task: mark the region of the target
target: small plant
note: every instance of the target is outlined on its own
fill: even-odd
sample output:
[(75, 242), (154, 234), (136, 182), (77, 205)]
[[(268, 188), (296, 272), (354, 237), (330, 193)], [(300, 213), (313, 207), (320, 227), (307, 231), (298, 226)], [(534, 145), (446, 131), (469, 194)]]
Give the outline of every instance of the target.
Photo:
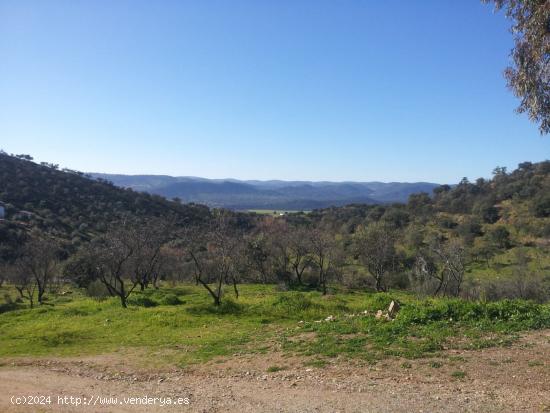
[(458, 371), (453, 371), (451, 374), (452, 377), (458, 379), (464, 379), (466, 377), (466, 373), (463, 371), (462, 371), (456, 370)]
[(305, 367), (309, 367), (322, 368), (326, 366), (327, 362), (324, 360), (317, 359), (315, 360), (310, 360), (303, 363), (303, 364)]
[(528, 366), (531, 367), (542, 366), (544, 363), (538, 360), (533, 360), (528, 362)]
[(441, 362), (437, 361), (433, 361), (430, 363), (430, 367), (435, 368), (441, 368), (443, 364)]
[(283, 366), (269, 366), (266, 371), (269, 372), (276, 372), (287, 369)]
[(409, 362), (404, 362), (401, 364), (401, 368), (407, 369), (411, 369), (412, 368), (412, 364)]

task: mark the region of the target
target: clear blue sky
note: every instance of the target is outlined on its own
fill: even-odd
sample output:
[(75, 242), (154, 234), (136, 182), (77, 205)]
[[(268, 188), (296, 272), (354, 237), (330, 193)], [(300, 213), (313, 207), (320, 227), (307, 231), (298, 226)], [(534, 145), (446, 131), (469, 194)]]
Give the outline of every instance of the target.
[(189, 175), (217, 178), (414, 181), (455, 182), (462, 177), (488, 176), (496, 165), (514, 168), (521, 160), (539, 161), (550, 157), (550, 137), (541, 137), (526, 116), (513, 113), (518, 100), (506, 89), (502, 71), (508, 63), (512, 43), (508, 21), (478, 0), (364, 0), (138, 1), (66, 0), (52, 1), (0, 0), (0, 148), (84, 171)]

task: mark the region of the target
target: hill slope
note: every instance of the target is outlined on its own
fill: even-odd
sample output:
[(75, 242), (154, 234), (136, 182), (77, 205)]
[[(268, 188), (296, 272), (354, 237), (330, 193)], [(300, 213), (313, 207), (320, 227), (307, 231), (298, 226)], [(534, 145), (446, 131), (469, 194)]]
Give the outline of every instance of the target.
[(0, 153), (0, 202), (4, 204), (8, 220), (3, 222), (3, 226), (19, 224), (19, 228), (37, 229), (68, 240), (88, 239), (94, 232), (100, 232), (106, 229), (114, 222), (128, 215), (139, 218), (173, 215), (179, 222), (195, 222), (210, 215), (207, 207), (196, 205), (183, 205), (158, 196), (117, 187), (108, 182), (91, 179), (83, 174), (75, 171), (60, 171), (53, 165), (40, 165), (31, 161)]
[(370, 204), (396, 202), (406, 202), (410, 194), (421, 192), (431, 193), (439, 184), (421, 182), (417, 183), (347, 182), (278, 181), (242, 181), (231, 179), (219, 180), (191, 177), (175, 177), (160, 175), (119, 175), (91, 173), (92, 176), (110, 181), (119, 186), (160, 195), (171, 198), (176, 197), (180, 198), (185, 202), (203, 203), (210, 206), (237, 209), (271, 209), (308, 210), (333, 206), (340, 206), (353, 203), (366, 203)]

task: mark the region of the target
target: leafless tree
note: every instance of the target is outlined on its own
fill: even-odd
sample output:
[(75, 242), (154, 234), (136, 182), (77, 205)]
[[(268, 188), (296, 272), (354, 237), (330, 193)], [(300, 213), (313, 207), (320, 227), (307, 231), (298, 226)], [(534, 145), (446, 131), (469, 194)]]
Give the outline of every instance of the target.
[(412, 276), (411, 284), (424, 293), (436, 295), (441, 291), (446, 279), (446, 275), (444, 269), (444, 267), (438, 266), (436, 259), (433, 256), (428, 250), (422, 250), (417, 256), (412, 271)]
[(30, 273), (26, 271), (22, 271), (20, 267), (15, 265), (9, 269), (8, 276), (8, 280), (12, 283), (22, 299), (27, 299), (29, 302), (31, 308), (34, 308), (34, 305), (37, 288), (37, 284), (33, 277)]
[(269, 244), (269, 239), (267, 233), (260, 229), (260, 230), (247, 237), (246, 247), (244, 251), (248, 268), (258, 274), (262, 282), (267, 284), (270, 280), (270, 265), (269, 261), (270, 257)]
[(464, 279), (467, 258), (465, 248), (462, 242), (458, 239), (446, 240), (440, 237), (436, 237), (430, 241), (428, 248), (424, 253), (418, 256), (415, 268), (417, 275), (425, 277), (424, 281), (428, 282), (429, 278), (436, 283), (432, 294), (445, 296), (450, 295), (456, 296), (460, 295), (461, 289)]
[(327, 286), (329, 279), (337, 273), (341, 263), (338, 245), (337, 244), (331, 232), (325, 231), (319, 228), (313, 228), (308, 231), (308, 237), (311, 247), (311, 260), (318, 272), (318, 276), (319, 284), (322, 290), (323, 295), (326, 295), (328, 291)]
[[(37, 293), (37, 301), (43, 305), (45, 291), (56, 275), (59, 268), (59, 262), (58, 258), (59, 248), (58, 244), (54, 240), (34, 238), (28, 241), (22, 249), (20, 257), (17, 260), (18, 274), (22, 281), (30, 278), (30, 282), (35, 284), (35, 288)], [(23, 284), (29, 284), (26, 280)]]
[(142, 291), (152, 283), (156, 285), (162, 264), (163, 256), (161, 252), (162, 247), (169, 240), (170, 224), (171, 223), (163, 220), (156, 219), (143, 223), (137, 224), (127, 227), (126, 232), (127, 242), (132, 251), (132, 253), (127, 265), (130, 277), (134, 283), (137, 283)]
[(239, 276), (243, 266), (243, 237), (236, 228), (229, 215), (220, 211), (209, 228), (199, 227), (185, 230), (184, 234), (187, 238), (183, 240), (183, 253), (191, 258), (195, 268), (195, 281), (206, 289), (213, 299), (215, 305), (218, 306), (222, 303), (223, 287), (224, 283), (232, 285), (237, 298), (239, 294), (238, 288)]
[(281, 220), (274, 220), (268, 228), (267, 235), (268, 240), (267, 244), (268, 256), (268, 261), (273, 278), (279, 283), (283, 283), (289, 287), (292, 283), (291, 258), (292, 252), (290, 248), (289, 228), (285, 221)]
[(307, 235), (307, 230), (303, 228), (297, 228), (291, 230), (288, 234), (288, 241), (290, 252), (290, 265), (294, 272), (298, 284), (301, 285), (303, 284), (302, 276), (306, 269), (312, 265), (311, 253), (312, 245), (308, 236)]
[(130, 261), (135, 251), (135, 245), (131, 238), (133, 231), (128, 222), (122, 222), (112, 230), (98, 237), (81, 249), (70, 264), (70, 276), (77, 280), (83, 280), (84, 284), (98, 280), (104, 285), (111, 296), (119, 298), (122, 306), (127, 308), (127, 300), (138, 284), (135, 280), (132, 280), (129, 274)]
[(387, 287), (385, 278), (388, 274), (395, 270), (397, 263), (397, 256), (395, 248), (396, 234), (394, 229), (385, 223), (372, 223), (366, 228), (362, 228), (357, 231), (355, 238), (356, 251), (360, 260), (374, 279), (375, 283), (375, 287), (377, 291), (385, 291)]

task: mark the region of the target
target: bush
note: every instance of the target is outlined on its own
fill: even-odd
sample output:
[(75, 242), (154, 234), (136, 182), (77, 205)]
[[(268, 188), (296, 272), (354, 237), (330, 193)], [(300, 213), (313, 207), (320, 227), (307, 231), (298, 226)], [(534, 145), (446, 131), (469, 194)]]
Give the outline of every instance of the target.
[(111, 295), (106, 287), (100, 280), (95, 280), (90, 282), (86, 288), (86, 295), (98, 301), (106, 300)]
[(18, 308), (17, 301), (14, 301), (9, 294), (5, 293), (4, 296), (4, 303), (0, 303), (0, 314), (6, 312), (14, 310)]
[(177, 295), (173, 294), (170, 293), (161, 298), (160, 303), (162, 305), (179, 305), (184, 303), (179, 299)]
[(219, 314), (228, 315), (230, 314), (235, 315), (242, 314), (245, 308), (242, 304), (236, 302), (229, 298), (222, 299), (221, 305), (217, 306), (213, 304), (203, 304), (194, 306), (187, 309), (188, 312), (195, 315), (205, 314)]
[(128, 299), (128, 303), (132, 305), (144, 307), (148, 308), (157, 306), (158, 304), (157, 302), (146, 296), (141, 295), (138, 295), (131, 297)]
[(309, 297), (302, 293), (298, 292), (292, 292), (278, 295), (273, 305), (275, 307), (290, 315), (303, 312), (308, 310), (312, 308), (318, 308), (321, 306), (313, 302)]

